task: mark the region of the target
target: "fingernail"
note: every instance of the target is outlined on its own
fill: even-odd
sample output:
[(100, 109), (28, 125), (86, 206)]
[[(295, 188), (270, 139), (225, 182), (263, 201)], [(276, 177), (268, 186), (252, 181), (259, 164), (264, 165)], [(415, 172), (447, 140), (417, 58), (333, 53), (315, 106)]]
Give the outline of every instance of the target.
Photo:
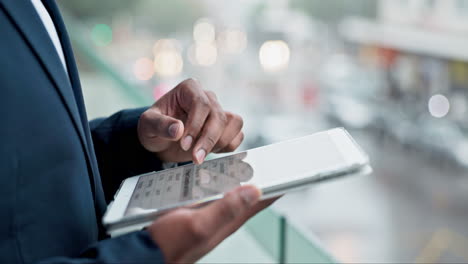
[(248, 206), (251, 206), (257, 203), (260, 197), (260, 193), (259, 190), (253, 187), (245, 187), (240, 191), (240, 195), (241, 197)]
[(205, 158), (206, 152), (204, 149), (199, 149), (196, 153), (195, 155), (198, 162), (201, 163), (203, 162)]
[(187, 136), (182, 140), (181, 145), (182, 149), (186, 151), (190, 149), (193, 139), (192, 136)]
[(179, 128), (179, 124), (177, 123), (173, 123), (175, 124), (170, 125), (168, 129), (168, 134), (169, 132), (170, 137), (174, 138), (178, 135), (177, 134)]

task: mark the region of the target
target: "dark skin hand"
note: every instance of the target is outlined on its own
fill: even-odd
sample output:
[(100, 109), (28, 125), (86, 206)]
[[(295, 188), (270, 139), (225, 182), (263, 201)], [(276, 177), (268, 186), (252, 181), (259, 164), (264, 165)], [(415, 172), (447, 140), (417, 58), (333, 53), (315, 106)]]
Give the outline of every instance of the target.
[(216, 95), (212, 92), (203, 90), (198, 82), (192, 79), (188, 79), (177, 86), (162, 97), (150, 108), (141, 115), (138, 126), (138, 133), (141, 144), (148, 150), (155, 153), (161, 160), (169, 162), (181, 162), (193, 160), (197, 164), (202, 163), (208, 153), (213, 152), (217, 153), (234, 151), (242, 142), (244, 137), (242, 131), (243, 121), (240, 116), (223, 110), (217, 100)]
[[(203, 90), (198, 82), (192, 79), (187, 79), (162, 97), (141, 115), (138, 125), (138, 134), (141, 144), (149, 151), (153, 152), (162, 160), (168, 162), (176, 162), (193, 161), (197, 164), (201, 164), (209, 152), (232, 152), (242, 143), (244, 136), (242, 132), (243, 121), (240, 116), (223, 110), (218, 102), (215, 93)], [(223, 198), (201, 208), (181, 208), (171, 211), (155, 220), (147, 229), (153, 239), (162, 251), (167, 263), (192, 263), (198, 260), (241, 226), (251, 217), (271, 204), (277, 198), (260, 201), (261, 192), (255, 186), (240, 186), (225, 194)]]
[(241, 186), (227, 193), (224, 198), (216, 201), (202, 208), (183, 208), (175, 210), (162, 216), (153, 222), (147, 229), (153, 239), (159, 246), (162, 251), (167, 263), (194, 263), (214, 248), (226, 238), (238, 229), (250, 218), (273, 203), (277, 198), (260, 201), (260, 192), (255, 186)]

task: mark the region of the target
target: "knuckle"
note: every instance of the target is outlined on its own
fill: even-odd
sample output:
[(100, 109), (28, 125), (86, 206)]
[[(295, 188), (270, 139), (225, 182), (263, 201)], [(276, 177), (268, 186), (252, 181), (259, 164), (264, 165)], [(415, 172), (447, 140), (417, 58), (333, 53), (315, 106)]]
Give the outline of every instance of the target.
[(198, 103), (203, 100), (201, 96), (198, 94), (193, 94), (192, 96), (192, 100), (193, 102)]
[(191, 86), (198, 87), (200, 86), (200, 84), (198, 80), (194, 78), (189, 78), (187, 79), (183, 82)]
[(236, 123), (238, 128), (239, 128), (239, 130), (243, 128), (244, 123), (243, 119), (240, 115), (234, 114), (233, 115), (233, 119)]
[(210, 108), (210, 101), (207, 97), (207, 96), (197, 93), (194, 93), (192, 96), (192, 102), (200, 108), (205, 110)]
[(240, 143), (242, 143), (245, 137), (245, 135), (242, 131), (240, 134), (239, 144)]
[(210, 148), (211, 148), (215, 145), (217, 141), (214, 136), (215, 135), (207, 135), (205, 141), (209, 147)]
[(239, 198), (231, 194), (233, 193), (228, 193), (226, 199), (221, 208), (220, 212), (223, 218), (227, 221), (231, 221), (235, 219), (238, 213), (242, 208), (241, 207), (241, 202)]
[(226, 153), (227, 152), (231, 152), (235, 150), (237, 148), (234, 144), (230, 143), (232, 144), (228, 144), (225, 148)]
[(200, 241), (206, 238), (207, 236), (207, 232), (204, 227), (200, 222), (194, 215), (190, 210), (186, 210), (182, 209), (178, 210), (177, 214), (178, 224), (182, 227), (184, 227), (185, 233), (186, 231), (189, 236), (190, 234), (191, 239), (195, 241), (195, 242)]
[(181, 82), (178, 86), (178, 88), (184, 91), (191, 92), (192, 92), (197, 89), (198, 85), (199, 86), (197, 81), (194, 79), (190, 78)]
[(150, 115), (151, 117), (151, 114), (148, 110), (144, 112), (140, 115), (140, 120), (144, 122), (146, 122), (150, 120), (151, 119)]
[(216, 146), (217, 144), (217, 150), (221, 150), (225, 148), (229, 143), (228, 141), (224, 139), (220, 139), (217, 143)]
[(191, 219), (190, 223), (188, 225), (189, 230), (188, 231), (191, 235), (193, 240), (198, 241), (203, 241), (209, 238), (208, 230), (207, 229), (204, 224), (200, 220), (196, 219)]
[(199, 92), (201, 90), (199, 82), (196, 79), (191, 78), (184, 80), (180, 85), (181, 89), (183, 89), (190, 92), (195, 93)]
[(227, 145), (226, 150), (230, 152), (236, 150), (242, 142), (244, 138), (244, 135), (241, 131), (239, 138), (235, 140)]
[(222, 111), (218, 111), (217, 116), (219, 120), (220, 123), (223, 127), (227, 125), (228, 121), (228, 118), (226, 114)]
[(200, 131), (203, 125), (203, 123), (199, 120), (194, 119), (190, 124), (187, 129), (190, 134), (192, 134), (192, 136), (197, 136), (197, 135)]
[(174, 215), (176, 215), (180, 225), (183, 226), (190, 226), (191, 223), (193, 219), (193, 217), (192, 213), (188, 210), (184, 208), (183, 208), (173, 212)]
[(211, 103), (206, 97), (198, 96), (197, 100), (202, 107), (204, 108), (208, 108), (210, 107)]
[(200, 105), (200, 101), (202, 100), (201, 96), (195, 93), (196, 94), (192, 94), (190, 95), (191, 99), (190, 98), (191, 102), (191, 105), (194, 106), (198, 106)]
[(207, 96), (213, 99), (216, 99), (217, 98), (216, 94), (212, 91), (206, 91), (205, 94), (206, 92)]

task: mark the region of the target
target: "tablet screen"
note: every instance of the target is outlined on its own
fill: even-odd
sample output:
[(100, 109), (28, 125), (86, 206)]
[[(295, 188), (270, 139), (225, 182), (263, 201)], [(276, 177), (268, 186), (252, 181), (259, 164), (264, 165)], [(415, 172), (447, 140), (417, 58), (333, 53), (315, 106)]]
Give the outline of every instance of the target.
[[(138, 180), (124, 215), (132, 215), (160, 208), (187, 201), (202, 200), (223, 193), (243, 184), (253, 184), (261, 188), (282, 184), (303, 178), (312, 176), (324, 171), (347, 167), (350, 165), (336, 145), (329, 133), (324, 132), (298, 139), (279, 143), (255, 149), (220, 158), (207, 161), (200, 165), (189, 165), (141, 176)], [(349, 145), (353, 141), (349, 140)]]

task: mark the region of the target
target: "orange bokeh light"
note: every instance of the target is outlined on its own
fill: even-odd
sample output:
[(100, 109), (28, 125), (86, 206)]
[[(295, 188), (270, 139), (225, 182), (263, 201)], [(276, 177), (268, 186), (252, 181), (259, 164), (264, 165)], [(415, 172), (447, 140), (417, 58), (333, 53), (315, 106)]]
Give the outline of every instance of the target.
[(153, 77), (154, 73), (153, 61), (151, 59), (147, 58), (139, 58), (135, 63), (133, 69), (133, 71), (135, 75), (135, 77), (139, 80), (145, 81), (150, 79)]

